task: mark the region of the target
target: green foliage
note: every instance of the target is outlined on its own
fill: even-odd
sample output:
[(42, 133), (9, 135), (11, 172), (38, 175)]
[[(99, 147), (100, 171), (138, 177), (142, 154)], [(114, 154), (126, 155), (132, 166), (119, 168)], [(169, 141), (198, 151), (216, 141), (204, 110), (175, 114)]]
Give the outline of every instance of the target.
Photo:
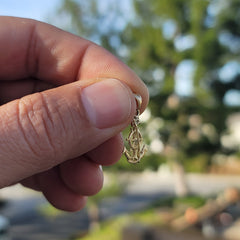
[[(159, 164), (165, 162), (167, 158), (183, 162), (188, 171), (204, 171), (209, 164), (211, 156), (217, 152), (224, 152), (220, 140), (221, 135), (226, 131), (226, 118), (238, 109), (225, 104), (224, 99), (229, 90), (240, 90), (239, 83), (240, 76), (239, 72), (226, 80), (220, 73), (225, 65), (232, 61), (240, 64), (240, 23), (239, 14), (240, 4), (238, 0), (221, 1), (209, 0), (150, 0), (146, 1), (140, 0), (131, 0), (133, 8), (129, 14), (124, 13), (124, 9), (120, 1), (109, 0), (109, 5), (96, 0), (85, 1), (63, 0), (60, 13), (71, 17), (70, 30), (96, 41), (121, 58), (138, 73), (148, 86), (150, 94), (150, 102), (149, 107), (153, 117), (163, 118), (164, 125), (158, 130), (166, 149), (174, 149), (174, 151), (164, 151), (165, 156), (147, 155), (140, 165), (131, 166), (123, 159), (112, 169), (138, 171), (148, 168), (156, 170)], [(193, 66), (192, 76), (176, 77), (180, 66), (190, 62)], [(193, 90), (189, 93), (185, 93), (183, 84), (181, 91), (176, 92), (176, 83), (184, 80), (188, 77)], [(188, 122), (196, 113), (201, 120), (197, 126)], [(109, 21), (110, 13), (114, 15), (116, 21)], [(206, 133), (207, 126), (211, 130), (211, 134)], [(177, 99), (177, 103), (174, 107), (171, 102)], [(121, 21), (121, 28), (116, 24)], [(105, 12), (101, 9), (105, 6)]]
[(178, 198), (174, 199), (173, 203), (173, 207), (176, 208), (184, 208), (186, 209), (190, 207), (194, 208), (198, 208), (202, 206), (206, 203), (206, 199), (200, 196), (185, 196), (187, 197)]
[(192, 157), (185, 160), (184, 163), (184, 167), (187, 172), (193, 172), (200, 173), (207, 172), (208, 169), (210, 164), (210, 158), (209, 154), (199, 154), (197, 155)]
[(85, 240), (97, 240), (95, 239), (102, 240), (107, 240), (105, 239), (112, 240), (121, 240), (121, 232), (122, 228), (126, 225), (129, 220), (129, 217), (125, 216), (120, 216), (122, 217), (119, 217), (114, 220), (112, 219), (109, 221), (102, 223), (100, 228), (96, 231), (91, 232), (86, 236), (80, 239)]
[(194, 195), (191, 195), (183, 197), (178, 197), (172, 196), (174, 197), (169, 197), (161, 199), (158, 200), (153, 203), (150, 209), (162, 208), (166, 207), (173, 208), (175, 209), (180, 207), (181, 206), (191, 207), (196, 208), (200, 207), (204, 205), (206, 201), (206, 199), (201, 196)]

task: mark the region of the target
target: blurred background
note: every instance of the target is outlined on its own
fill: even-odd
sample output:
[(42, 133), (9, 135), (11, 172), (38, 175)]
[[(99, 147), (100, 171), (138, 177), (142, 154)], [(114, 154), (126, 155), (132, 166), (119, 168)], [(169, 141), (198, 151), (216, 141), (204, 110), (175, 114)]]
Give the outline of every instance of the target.
[(112, 240), (177, 239), (240, 239), (240, 205), (239, 201), (240, 175), (240, 2), (236, 0), (120, 0), (51, 0), (34, 1), (26, 0), (0, 0), (0, 15), (8, 15), (32, 18), (49, 23), (70, 32), (86, 38), (104, 47), (117, 56), (137, 73), (147, 85), (150, 93), (150, 102), (148, 108), (141, 116), (141, 130), (149, 150), (139, 165), (129, 165), (124, 157), (114, 166), (105, 168), (105, 185), (103, 191), (90, 199), (87, 207), (81, 212), (72, 214), (61, 212), (48, 205), (42, 196), (17, 186), (5, 189), (0, 192), (2, 221), (2, 239), (59, 239), (107, 239)]

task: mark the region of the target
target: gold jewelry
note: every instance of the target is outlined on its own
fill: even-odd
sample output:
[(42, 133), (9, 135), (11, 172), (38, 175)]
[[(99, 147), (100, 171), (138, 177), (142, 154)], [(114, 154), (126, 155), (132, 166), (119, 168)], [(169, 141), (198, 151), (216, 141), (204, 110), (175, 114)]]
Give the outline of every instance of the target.
[(129, 146), (129, 151), (125, 146), (124, 148), (124, 152), (123, 152), (126, 157), (128, 162), (131, 163), (136, 164), (134, 163), (139, 163), (142, 157), (143, 157), (147, 150), (146, 146), (144, 143), (144, 141), (141, 133), (138, 127), (139, 122), (140, 110), (142, 102), (142, 99), (140, 95), (134, 94), (136, 101), (137, 107), (136, 114), (133, 119), (131, 123), (130, 132), (126, 140), (127, 141)]

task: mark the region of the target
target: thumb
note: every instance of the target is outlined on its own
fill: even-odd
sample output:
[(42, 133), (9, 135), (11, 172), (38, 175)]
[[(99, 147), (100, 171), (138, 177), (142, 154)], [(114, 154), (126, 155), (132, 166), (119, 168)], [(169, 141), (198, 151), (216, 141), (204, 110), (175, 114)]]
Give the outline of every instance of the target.
[(131, 90), (123, 83), (114, 79), (104, 79), (97, 82), (84, 81), (82, 80), (56, 88), (39, 93), (29, 95), (4, 105), (0, 107), (0, 182), (0, 188), (19, 181), (24, 178), (51, 168), (66, 160), (74, 158), (81, 155), (98, 146), (118, 133), (128, 125), (134, 115), (136, 107), (135, 101)]

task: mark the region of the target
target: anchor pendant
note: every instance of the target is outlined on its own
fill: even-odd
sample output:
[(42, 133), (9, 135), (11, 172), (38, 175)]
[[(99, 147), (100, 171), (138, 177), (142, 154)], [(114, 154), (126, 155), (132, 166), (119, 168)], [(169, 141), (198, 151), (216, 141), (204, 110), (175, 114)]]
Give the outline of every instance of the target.
[(128, 150), (125, 146), (124, 148), (124, 152), (123, 152), (126, 157), (128, 162), (131, 163), (136, 164), (134, 163), (139, 163), (142, 157), (143, 157), (147, 150), (146, 146), (144, 143), (144, 141), (141, 133), (138, 127), (139, 121), (140, 112), (140, 108), (142, 103), (142, 99), (140, 95), (138, 95), (134, 94), (137, 103), (137, 107), (136, 114), (133, 119), (131, 123), (130, 132), (126, 140), (128, 142), (129, 148)]

